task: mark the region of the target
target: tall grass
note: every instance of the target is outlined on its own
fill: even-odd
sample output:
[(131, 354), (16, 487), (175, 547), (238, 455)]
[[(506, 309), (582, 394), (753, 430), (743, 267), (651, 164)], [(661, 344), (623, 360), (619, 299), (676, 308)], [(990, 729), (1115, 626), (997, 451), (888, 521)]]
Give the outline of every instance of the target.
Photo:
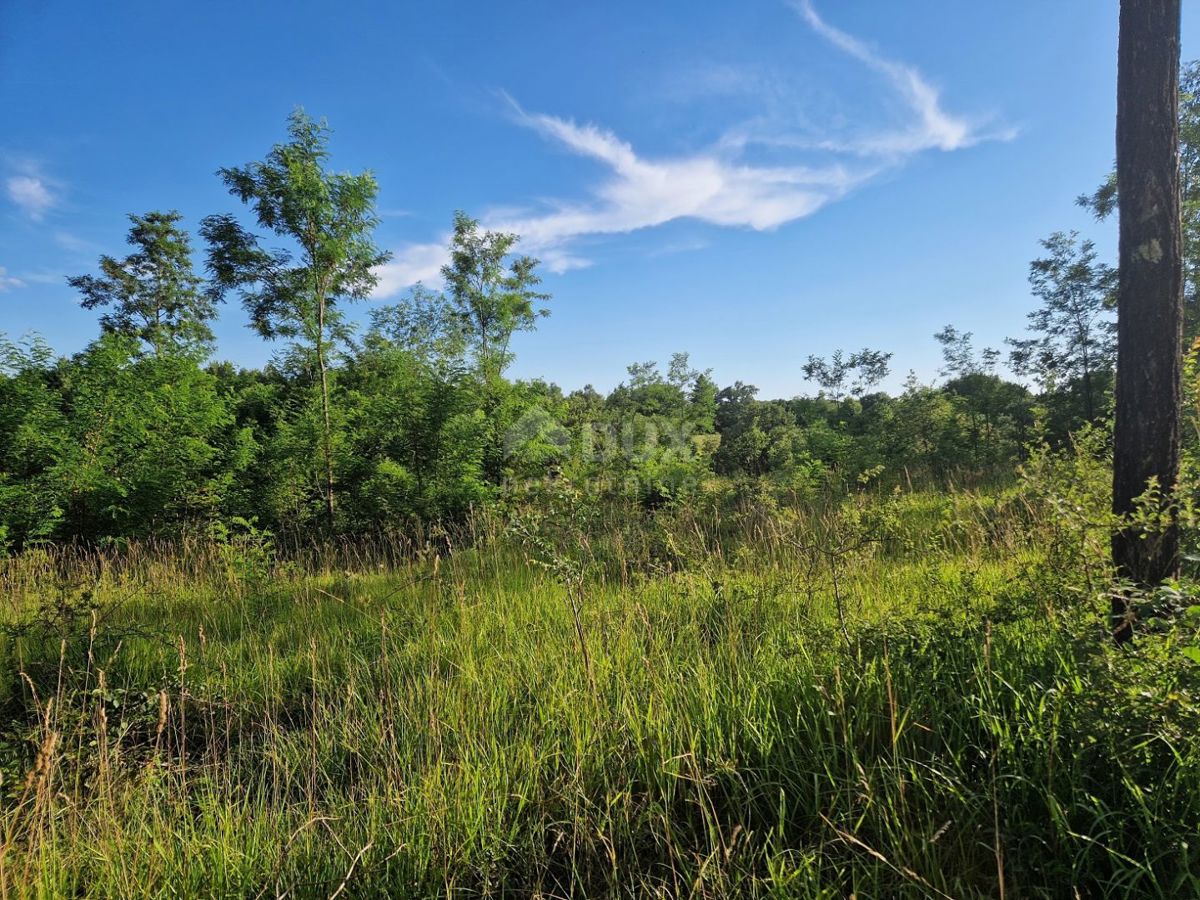
[(3, 897), (319, 897), (492, 896), (1067, 897), (1200, 895), (1200, 762), (1195, 668), (1174, 651), (1191, 634), (1175, 628), (1122, 655), (1104, 641), (1095, 580), (1103, 541), (1025, 493), (861, 498), (802, 512), (749, 505), (724, 515), (681, 509), (633, 525), (625, 512), (593, 517), (572, 547), (570, 521), (547, 539), (548, 553), (589, 551), (577, 604), (556, 568), (529, 564), (530, 548), (484, 517), (464, 533), (280, 556), (262, 541), (126, 548), (116, 555), (57, 550), (4, 561), (0, 849)]

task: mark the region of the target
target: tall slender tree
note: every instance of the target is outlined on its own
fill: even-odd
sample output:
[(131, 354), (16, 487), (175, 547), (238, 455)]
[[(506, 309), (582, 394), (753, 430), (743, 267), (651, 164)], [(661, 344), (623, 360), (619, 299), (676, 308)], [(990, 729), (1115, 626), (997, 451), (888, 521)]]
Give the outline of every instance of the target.
[(1077, 232), (1057, 232), (1040, 243), (1048, 255), (1031, 261), (1029, 280), (1035, 296), (1042, 300), (1042, 305), (1028, 315), (1029, 327), (1037, 336), (1029, 339), (1009, 339), (1011, 368), (1018, 374), (1035, 378), (1043, 389), (1056, 389), (1081, 398), (1083, 420), (1094, 421), (1100, 411), (1098, 377), (1111, 372), (1114, 354), (1113, 327), (1111, 308), (1116, 275), (1112, 268), (1098, 261), (1094, 242), (1080, 239)]
[(464, 322), (480, 373), (486, 378), (498, 378), (511, 360), (509, 345), (514, 332), (535, 330), (537, 318), (549, 315), (549, 310), (541, 305), (550, 299), (549, 294), (535, 290), (542, 279), (537, 271), (538, 260), (528, 256), (512, 256), (519, 237), (514, 234), (481, 230), (478, 221), (460, 211), (455, 214), (450, 262), (441, 269), (448, 294)]
[[(1178, 477), (1180, 438), (1182, 316), (1182, 289), (1178, 103), (1181, 0), (1122, 0), (1120, 8), (1116, 139), (1119, 218), (1118, 342), (1113, 473), (1113, 510), (1122, 517), (1132, 513), (1147, 490), (1157, 485), (1164, 508)], [(1152, 585), (1176, 573), (1178, 565), (1178, 535), (1171, 522), (1150, 532), (1127, 524), (1112, 537), (1112, 557), (1118, 571), (1139, 584)], [(1112, 604), (1114, 638), (1120, 643), (1132, 639), (1132, 620), (1126, 599), (1115, 595)]]
[(289, 142), (276, 145), (263, 161), (218, 171), (231, 193), (253, 208), (259, 226), (292, 243), (294, 247), (268, 250), (231, 215), (209, 216), (202, 223), (202, 234), (209, 243), (209, 268), (217, 291), (238, 290), (255, 328), (267, 340), (283, 337), (295, 340), (316, 371), (321, 404), (323, 493), (328, 525), (334, 522), (335, 479), (329, 372), (332, 351), (347, 335), (339, 303), (365, 299), (378, 280), (373, 270), (389, 258), (374, 243), (373, 232), (379, 220), (374, 210), (378, 187), (373, 174), (330, 173), (326, 167), (329, 129), (324, 121), (315, 121), (299, 108), (289, 117)]

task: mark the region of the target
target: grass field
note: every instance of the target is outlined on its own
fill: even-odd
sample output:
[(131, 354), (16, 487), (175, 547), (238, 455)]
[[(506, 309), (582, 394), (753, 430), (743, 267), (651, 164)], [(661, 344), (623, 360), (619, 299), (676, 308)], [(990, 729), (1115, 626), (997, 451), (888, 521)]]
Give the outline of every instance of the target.
[(1132, 654), (1115, 651), (1103, 637), (1103, 541), (1047, 506), (1014, 494), (906, 495), (852, 502), (818, 516), (766, 511), (723, 523), (677, 513), (633, 530), (582, 524), (573, 543), (565, 520), (478, 530), (463, 550), (444, 538), (390, 554), (360, 547), (284, 562), (262, 536), (162, 550), (131, 548), (120, 554), (32, 553), (4, 563), (3, 736), (0, 871), (4, 897), (246, 897), (567, 896), (992, 897), (1200, 896), (1200, 669), (1179, 651), (1196, 637), (1185, 623), (1143, 635)]

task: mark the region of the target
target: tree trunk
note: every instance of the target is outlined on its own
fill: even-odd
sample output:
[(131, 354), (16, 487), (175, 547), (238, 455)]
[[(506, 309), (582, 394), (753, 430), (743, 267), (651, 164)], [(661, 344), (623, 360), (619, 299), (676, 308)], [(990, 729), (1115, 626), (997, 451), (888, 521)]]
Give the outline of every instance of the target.
[(318, 303), (318, 331), (316, 345), (320, 377), (323, 420), (323, 450), (325, 474), (325, 498), (327, 525), (331, 532), (334, 526), (334, 481), (331, 436), (330, 404), (324, 342), (325, 314), (325, 304), (322, 298)]
[[(1178, 88), (1181, 0), (1122, 0), (1120, 9), (1117, 108), (1117, 170), (1120, 223), (1119, 246), (1118, 333), (1113, 482), (1113, 510), (1122, 516), (1135, 510), (1135, 501), (1154, 482), (1167, 494), (1175, 488), (1179, 465), (1181, 389), (1182, 291), (1178, 142)], [(1128, 525), (1113, 536), (1112, 557), (1119, 574), (1142, 586), (1154, 585), (1178, 572), (1178, 537), (1173, 521), (1151, 533)], [(1132, 639), (1132, 618), (1125, 598), (1113, 596), (1113, 636), (1120, 644)]]
[(1088, 424), (1093, 424), (1095, 421), (1093, 390), (1091, 374), (1089, 362), (1085, 356), (1084, 363), (1083, 379), (1085, 399), (1085, 413)]

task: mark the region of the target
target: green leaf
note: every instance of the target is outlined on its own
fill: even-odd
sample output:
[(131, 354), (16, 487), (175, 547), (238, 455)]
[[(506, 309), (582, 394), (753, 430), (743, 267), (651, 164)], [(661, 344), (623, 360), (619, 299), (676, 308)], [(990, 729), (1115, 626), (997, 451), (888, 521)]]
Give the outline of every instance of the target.
[(1180, 649), (1182, 654), (1196, 663), (1200, 665), (1200, 647), (1194, 646), (1191, 646)]

